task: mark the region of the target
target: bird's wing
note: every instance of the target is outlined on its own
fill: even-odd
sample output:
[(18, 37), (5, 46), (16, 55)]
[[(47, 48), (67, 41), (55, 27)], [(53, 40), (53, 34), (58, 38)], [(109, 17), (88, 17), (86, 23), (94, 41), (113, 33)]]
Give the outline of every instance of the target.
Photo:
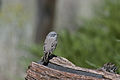
[(52, 43), (51, 47), (51, 51), (55, 50), (57, 45), (57, 40), (54, 40)]

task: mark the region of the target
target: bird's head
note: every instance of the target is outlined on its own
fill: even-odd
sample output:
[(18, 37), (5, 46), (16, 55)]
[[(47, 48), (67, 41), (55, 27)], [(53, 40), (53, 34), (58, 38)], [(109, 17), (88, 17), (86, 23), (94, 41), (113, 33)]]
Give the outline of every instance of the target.
[(53, 37), (57, 38), (57, 33), (53, 31), (48, 34), (49, 37)]

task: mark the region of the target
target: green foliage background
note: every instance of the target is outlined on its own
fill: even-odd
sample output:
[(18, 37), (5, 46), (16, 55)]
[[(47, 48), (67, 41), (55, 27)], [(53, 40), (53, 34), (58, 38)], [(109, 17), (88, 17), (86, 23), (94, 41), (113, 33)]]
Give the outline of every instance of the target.
[[(120, 66), (120, 28), (120, 0), (106, 0), (102, 6), (98, 7), (96, 6), (94, 10), (96, 15), (95, 17), (90, 20), (87, 20), (83, 19), (83, 24), (76, 32), (72, 33), (68, 32), (70, 31), (64, 30), (59, 32), (59, 42), (57, 48), (54, 53), (59, 56), (62, 56), (68, 59), (78, 66), (89, 68), (98, 68), (104, 64), (105, 63), (110, 62), (114, 63), (118, 66)], [(27, 48), (27, 50), (34, 54), (33, 55), (37, 57), (38, 61), (42, 54), (43, 54), (42, 47), (38, 45), (34, 45), (32, 46)], [(120, 69), (117, 71), (120, 72)]]

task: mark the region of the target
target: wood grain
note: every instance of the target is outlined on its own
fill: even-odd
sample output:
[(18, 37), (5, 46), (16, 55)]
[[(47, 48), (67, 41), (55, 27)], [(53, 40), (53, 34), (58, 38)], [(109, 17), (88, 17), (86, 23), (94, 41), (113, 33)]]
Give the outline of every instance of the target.
[(48, 65), (46, 66), (42, 65), (42, 62), (32, 62), (28, 68), (26, 77), (24, 78), (27, 80), (120, 80), (120, 76), (119, 74), (115, 74), (103, 71), (101, 71), (90, 69), (83, 68), (75, 66), (75, 65), (68, 60), (62, 57), (55, 57), (50, 60)]

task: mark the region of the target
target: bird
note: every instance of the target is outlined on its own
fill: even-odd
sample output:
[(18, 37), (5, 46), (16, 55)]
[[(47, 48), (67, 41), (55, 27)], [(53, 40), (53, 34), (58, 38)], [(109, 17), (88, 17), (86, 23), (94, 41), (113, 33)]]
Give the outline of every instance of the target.
[(56, 32), (53, 31), (49, 33), (48, 34), (46, 37), (46, 39), (45, 39), (43, 48), (44, 54), (42, 61), (43, 61), (43, 64), (48, 64), (50, 55), (54, 53), (52, 52), (56, 49), (57, 43), (58, 42), (57, 39), (58, 36)]

